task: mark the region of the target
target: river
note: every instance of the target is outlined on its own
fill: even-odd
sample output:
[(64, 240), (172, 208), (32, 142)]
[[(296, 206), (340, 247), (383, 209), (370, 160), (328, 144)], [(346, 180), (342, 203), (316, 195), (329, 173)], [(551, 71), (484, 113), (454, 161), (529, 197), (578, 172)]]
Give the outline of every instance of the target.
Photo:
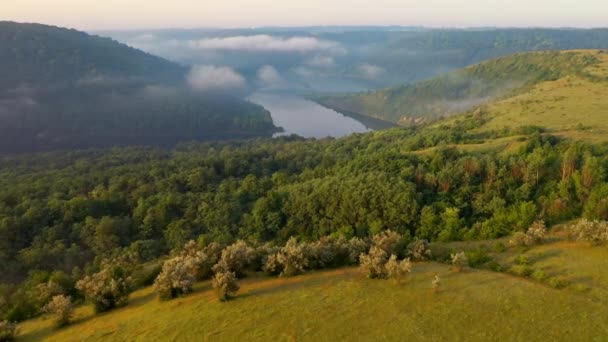
[(260, 105), (267, 109), (271, 114), (275, 126), (281, 127), (285, 131), (279, 135), (295, 134), (307, 138), (341, 137), (355, 133), (367, 132), (372, 130), (362, 123), (350, 117), (306, 99), (295, 95), (272, 93), (254, 93), (247, 99), (252, 102)]

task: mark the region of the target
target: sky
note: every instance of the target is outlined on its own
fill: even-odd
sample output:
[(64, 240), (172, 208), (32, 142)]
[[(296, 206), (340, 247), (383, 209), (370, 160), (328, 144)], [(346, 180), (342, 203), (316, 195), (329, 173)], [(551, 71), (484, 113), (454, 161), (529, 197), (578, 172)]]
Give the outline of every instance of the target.
[(484, 26), (535, 27), (608, 27), (608, 0), (169, 0), (0, 0), (0, 20), (43, 23), (86, 30), (221, 27), (294, 26), (331, 25), (394, 25), (440, 27), (480, 27)]

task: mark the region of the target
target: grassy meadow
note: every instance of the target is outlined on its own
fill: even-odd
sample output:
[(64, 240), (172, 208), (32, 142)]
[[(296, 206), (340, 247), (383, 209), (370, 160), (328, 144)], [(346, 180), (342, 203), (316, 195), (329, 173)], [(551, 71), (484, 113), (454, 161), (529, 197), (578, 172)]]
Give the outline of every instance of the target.
[[(243, 279), (238, 297), (229, 302), (219, 302), (208, 282), (198, 283), (193, 294), (171, 301), (159, 302), (151, 287), (133, 293), (129, 305), (105, 314), (94, 316), (90, 307), (78, 308), (73, 326), (57, 330), (47, 317), (25, 322), (19, 326), (18, 341), (48, 340), (53, 341), (234, 341), (238, 340), (263, 341), (408, 340), (440, 341), (445, 340), (489, 341), (493, 340), (526, 341), (568, 340), (575, 341), (602, 341), (608, 334), (608, 276), (605, 271), (608, 267), (608, 248), (588, 246), (580, 243), (558, 242), (531, 248), (510, 248), (503, 252), (490, 251), (490, 255), (506, 269), (521, 255), (526, 255), (533, 270), (543, 270), (547, 278), (540, 280), (487, 270), (471, 269), (459, 273), (452, 271), (448, 265), (432, 262), (416, 263), (409, 279), (400, 285), (388, 280), (372, 280), (364, 278), (355, 267), (310, 273), (287, 279), (271, 278), (259, 275)], [(485, 244), (490, 249), (493, 242), (443, 244), (443, 250), (470, 249)], [(442, 278), (442, 286), (438, 294), (431, 291), (431, 281), (436, 274)], [(555, 289), (548, 279), (556, 277), (566, 282), (565, 289)]]

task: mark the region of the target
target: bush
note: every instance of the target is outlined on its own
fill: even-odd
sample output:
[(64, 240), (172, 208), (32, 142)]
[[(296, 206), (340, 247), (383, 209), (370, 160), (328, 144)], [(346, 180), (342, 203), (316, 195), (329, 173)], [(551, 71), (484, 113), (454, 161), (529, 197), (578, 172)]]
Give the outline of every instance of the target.
[(451, 254), (451, 263), (454, 268), (455, 271), (460, 272), (467, 266), (468, 266), (468, 259), (465, 253), (465, 252), (462, 251), (454, 254)]
[(216, 273), (213, 279), (212, 286), (216, 289), (218, 297), (221, 301), (226, 301), (234, 297), (240, 288), (237, 282), (237, 278), (234, 272), (219, 272), (221, 273)]
[(407, 248), (408, 250), (408, 255), (412, 260), (417, 261), (422, 261), (430, 259), (432, 256), (431, 250), (430, 250), (428, 241), (426, 240), (416, 238), (413, 242), (409, 244)]
[(273, 246), (268, 243), (261, 245), (254, 248), (250, 259), (250, 263), (249, 268), (254, 271), (263, 271), (266, 263), (271, 255), (276, 255), (280, 248)]
[(389, 259), (385, 266), (387, 275), (390, 278), (395, 280), (399, 285), (402, 281), (402, 279), (406, 277), (411, 271), (412, 266), (409, 257), (399, 262), (397, 259), (396, 255), (392, 255)]
[(569, 284), (569, 282), (567, 280), (559, 278), (554, 277), (549, 279), (548, 284), (552, 287), (556, 289), (561, 289), (566, 288)]
[(530, 261), (527, 256), (522, 255), (518, 255), (520, 256), (516, 257), (514, 261), (516, 265), (530, 265)]
[(196, 257), (178, 256), (164, 262), (160, 273), (154, 283), (154, 288), (161, 300), (167, 300), (172, 299), (184, 294), (191, 292), (195, 280), (197, 265), (197, 261)]
[(493, 246), (492, 248), (495, 253), (502, 253), (506, 251), (506, 247), (504, 243), (500, 242), (496, 242)]
[(130, 278), (124, 268), (120, 266), (106, 265), (101, 271), (85, 278), (77, 282), (76, 288), (82, 292), (85, 298), (93, 304), (97, 313), (104, 312), (119, 306), (126, 305), (128, 301)]
[(532, 242), (532, 244), (538, 244), (543, 243), (547, 236), (547, 229), (544, 221), (535, 221), (528, 229), (526, 233), (528, 237), (530, 242)]
[(347, 241), (347, 247), (348, 257), (347, 261), (349, 265), (354, 265), (358, 264), (360, 255), (364, 253), (367, 253), (370, 247), (368, 242), (359, 238), (354, 237)]
[(510, 272), (515, 275), (522, 277), (528, 277), (533, 273), (533, 269), (530, 266), (526, 265), (515, 265), (511, 267)]
[(466, 253), (466, 255), (468, 259), (468, 266), (475, 268), (481, 267), (482, 265), (486, 264), (491, 261), (492, 261), (492, 259), (483, 248), (478, 250), (472, 251)]
[(209, 279), (212, 275), (212, 268), (217, 262), (220, 252), (216, 251), (215, 248), (221, 248), (218, 244), (212, 244), (202, 250), (200, 249), (195, 241), (189, 241), (179, 255), (187, 261), (192, 267), (193, 274), (196, 280), (202, 280)]
[(266, 274), (275, 276), (276, 275), (280, 275), (283, 270), (283, 265), (279, 262), (278, 253), (276, 253), (268, 256), (264, 265), (263, 270)]
[(434, 293), (439, 292), (440, 288), (442, 285), (442, 281), (439, 275), (435, 275), (435, 276), (432, 282), (431, 283), (431, 287)]
[(361, 270), (365, 273), (367, 277), (371, 279), (380, 278), (386, 278), (387, 276), (386, 264), (388, 259), (388, 255), (385, 250), (376, 246), (372, 246), (368, 254), (361, 254), (360, 259), (360, 266)]
[(509, 241), (509, 245), (513, 247), (519, 247), (528, 246), (532, 244), (532, 243), (528, 235), (522, 232), (516, 232), (511, 238)]
[(496, 272), (501, 272), (504, 270), (502, 265), (501, 265), (497, 262), (493, 260), (494, 261), (489, 262), (488, 264), (488, 268), (493, 271)]
[(15, 337), (16, 330), (17, 324), (6, 321), (2, 321), (1, 323), (0, 321), (0, 342), (4, 342), (13, 341)]
[(570, 234), (573, 239), (577, 241), (588, 242), (594, 244), (600, 244), (608, 242), (608, 222), (604, 221), (590, 221), (586, 219), (583, 219), (570, 227)]
[(288, 241), (283, 248), (282, 247), (277, 256), (277, 262), (281, 265), (282, 269), (280, 276), (284, 276), (287, 277), (296, 275), (302, 273), (307, 266), (309, 262), (306, 251), (306, 245), (304, 244), (298, 243), (296, 238), (292, 237)]
[(63, 295), (56, 295), (51, 300), (43, 309), (44, 312), (51, 314), (55, 316), (55, 325), (58, 327), (62, 327), (68, 325), (73, 315), (74, 308), (70, 297)]
[(227, 273), (232, 272), (239, 278), (245, 277), (246, 270), (255, 256), (255, 250), (240, 239), (239, 241), (227, 247), (222, 251), (220, 259), (217, 264), (213, 268), (214, 273)]
[(342, 245), (328, 237), (323, 237), (320, 239), (306, 245), (305, 251), (308, 261), (308, 267), (312, 269), (320, 269), (337, 266), (340, 266), (342, 260), (346, 259), (345, 251), (342, 249)]
[(397, 257), (401, 257), (406, 256), (407, 252), (407, 240), (399, 233), (387, 230), (373, 236), (372, 241), (373, 245), (385, 251), (389, 255), (395, 254)]
[(544, 271), (540, 270), (536, 270), (531, 274), (531, 278), (537, 281), (542, 282), (546, 280), (547, 279), (547, 275)]

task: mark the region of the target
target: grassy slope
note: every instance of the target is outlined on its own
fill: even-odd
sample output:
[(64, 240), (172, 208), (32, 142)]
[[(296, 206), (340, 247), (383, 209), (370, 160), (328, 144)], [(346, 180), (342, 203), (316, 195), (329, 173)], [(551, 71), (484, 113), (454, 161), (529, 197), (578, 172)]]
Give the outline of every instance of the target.
[[(564, 290), (557, 290), (533, 281), (504, 274), (478, 270), (452, 273), (447, 266), (434, 263), (417, 263), (410, 281), (399, 286), (389, 281), (365, 279), (353, 268), (311, 273), (290, 279), (278, 279), (261, 277), (244, 280), (238, 298), (228, 303), (218, 303), (208, 283), (199, 284), (194, 294), (169, 302), (157, 302), (150, 288), (133, 293), (129, 306), (94, 318), (89, 308), (78, 308), (76, 324), (59, 331), (52, 329), (47, 319), (32, 320), (19, 325), (20, 340), (29, 341), (44, 339), (59, 341), (86, 340), (148, 341), (153, 340), (280, 340), (337, 340), (351, 338), (357, 340), (472, 340), (479, 341), (498, 340), (600, 340), (608, 334), (605, 318), (608, 314), (608, 276), (604, 271), (608, 266), (608, 249), (561, 242), (538, 247), (525, 252), (534, 263), (533, 267), (569, 280), (572, 284)], [(431, 294), (430, 283), (435, 274), (440, 274), (444, 284), (441, 293)], [(502, 263), (510, 262), (520, 251), (512, 249), (495, 257)]]
[(547, 81), (581, 74), (581, 70), (597, 64), (603, 57), (595, 51), (565, 51), (563, 52), (538, 52), (517, 54), (488, 61), (475, 65), (413, 85), (400, 86), (377, 91), (345, 96), (327, 97), (318, 100), (323, 104), (335, 109), (355, 112), (402, 124), (418, 123), (444, 116), (449, 116), (498, 99), (525, 92), (535, 85)]

